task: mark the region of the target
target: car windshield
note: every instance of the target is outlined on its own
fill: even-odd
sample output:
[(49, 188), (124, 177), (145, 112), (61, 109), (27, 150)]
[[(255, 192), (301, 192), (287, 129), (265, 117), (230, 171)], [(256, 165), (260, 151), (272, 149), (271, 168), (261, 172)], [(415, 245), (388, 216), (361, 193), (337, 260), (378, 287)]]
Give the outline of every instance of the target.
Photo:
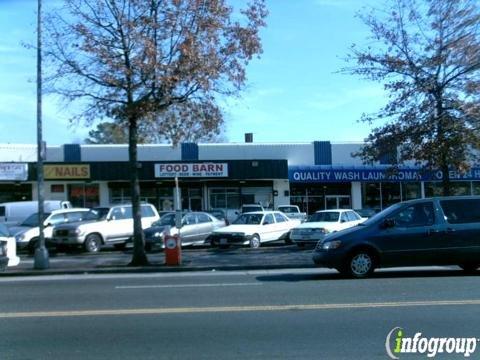
[(285, 213), (295, 213), (297, 212), (295, 207), (287, 206), (283, 207), (278, 207), (279, 211), (281, 211)]
[(338, 222), (338, 221), (340, 214), (338, 211), (329, 211), (327, 212), (321, 212), (315, 213), (311, 215), (307, 222)]
[(153, 223), (152, 222), (152, 226), (175, 226), (175, 213), (170, 213), (163, 215), (161, 218)]
[[(39, 220), (38, 222), (39, 216), (39, 214), (38, 213), (34, 213), (25, 219), (20, 225), (23, 226), (31, 227), (35, 227), (39, 226)], [(44, 212), (44, 216), (43, 220), (45, 221), (46, 219), (51, 213), (46, 212), (45, 214)]]
[(233, 223), (233, 224), (246, 225), (257, 225), (261, 224), (261, 223), (263, 216), (262, 214), (243, 214), (237, 218)]
[(242, 212), (244, 213), (251, 212), (260, 211), (263, 209), (259, 206), (253, 205), (251, 206), (243, 206), (242, 208)]

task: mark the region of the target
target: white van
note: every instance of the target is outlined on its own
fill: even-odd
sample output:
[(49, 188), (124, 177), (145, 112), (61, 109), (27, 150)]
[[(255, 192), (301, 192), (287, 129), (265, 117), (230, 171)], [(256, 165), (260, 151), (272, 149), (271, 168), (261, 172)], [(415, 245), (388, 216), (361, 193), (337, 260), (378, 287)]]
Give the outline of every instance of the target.
[[(21, 222), (33, 213), (38, 212), (38, 201), (21, 201), (17, 202), (0, 203), (0, 222), (10, 225), (16, 224)], [(49, 212), (59, 209), (71, 208), (71, 204), (67, 201), (51, 200), (44, 200), (44, 211)]]
[(14, 237), (10, 233), (6, 226), (4, 224), (0, 224), (0, 271), (4, 271), (7, 266), (16, 266), (20, 263), (20, 258), (16, 254), (16, 242)]

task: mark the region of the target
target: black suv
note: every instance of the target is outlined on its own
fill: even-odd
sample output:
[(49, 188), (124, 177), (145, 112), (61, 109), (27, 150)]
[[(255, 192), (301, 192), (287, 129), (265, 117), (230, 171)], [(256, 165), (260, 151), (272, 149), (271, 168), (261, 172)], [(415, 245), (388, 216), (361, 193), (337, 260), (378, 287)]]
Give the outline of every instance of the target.
[(317, 244), (313, 257), (315, 264), (324, 267), (334, 268), (343, 273), (359, 278), (368, 276), (378, 267), (445, 265), (458, 265), (467, 271), (475, 271), (480, 265), (480, 197), (469, 196), (445, 197), (418, 199), (395, 204), (355, 227), (330, 234), (323, 240)]

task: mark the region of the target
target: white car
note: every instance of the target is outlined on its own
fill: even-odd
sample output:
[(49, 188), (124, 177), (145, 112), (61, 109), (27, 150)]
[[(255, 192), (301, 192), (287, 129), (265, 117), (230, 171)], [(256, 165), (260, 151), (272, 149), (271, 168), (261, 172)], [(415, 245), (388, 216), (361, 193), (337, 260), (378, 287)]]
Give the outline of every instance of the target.
[(290, 219), (281, 212), (277, 211), (259, 211), (242, 214), (229, 226), (215, 230), (205, 241), (213, 246), (226, 246), (235, 244), (242, 245), (248, 245), (253, 248), (258, 248), (264, 242), (279, 240), (287, 237), (291, 229), (300, 224), (300, 220), (296, 220)]
[(20, 263), (20, 258), (16, 254), (16, 244), (15, 239), (10, 233), (8, 229), (5, 225), (0, 223), (0, 271), (4, 271), (7, 266), (16, 266)]
[[(64, 224), (56, 225), (53, 230), (53, 236), (50, 242), (57, 247), (82, 245), (87, 252), (96, 252), (100, 251), (102, 245), (110, 244), (120, 249), (124, 248), (127, 242), (133, 234), (133, 226), (132, 205), (117, 205), (105, 210), (105, 215), (99, 219), (92, 221), (87, 221), (76, 223)], [(156, 208), (150, 204), (140, 204), (141, 216), (141, 221), (142, 229), (149, 228), (156, 221), (160, 218)]]
[(296, 227), (290, 232), (290, 240), (292, 241), (301, 247), (307, 244), (315, 244), (324, 238), (327, 234), (355, 226), (360, 223), (366, 220), (353, 210), (349, 209), (335, 209), (333, 210), (326, 210), (318, 211), (309, 217), (307, 221)]
[[(43, 213), (45, 217), (44, 224), (44, 236), (46, 240), (52, 238), (53, 226), (60, 224), (83, 221), (89, 220), (93, 220), (97, 218), (96, 214), (91, 209), (85, 208), (66, 208)], [(33, 213), (28, 217), (18, 226), (10, 227), (10, 232), (15, 235), (18, 250), (27, 248), (30, 253), (33, 253), (39, 238), (40, 231), (38, 222), (39, 218), (38, 213)]]

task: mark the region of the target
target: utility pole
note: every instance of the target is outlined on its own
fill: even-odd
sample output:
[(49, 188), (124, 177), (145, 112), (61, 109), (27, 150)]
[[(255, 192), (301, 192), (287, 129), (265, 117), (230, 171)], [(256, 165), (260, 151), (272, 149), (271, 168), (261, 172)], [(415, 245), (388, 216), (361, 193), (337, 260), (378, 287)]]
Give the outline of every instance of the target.
[(39, 239), (35, 249), (34, 260), (34, 269), (42, 270), (49, 268), (49, 256), (48, 251), (45, 246), (44, 229), (44, 177), (43, 164), (46, 154), (46, 146), (44, 146), (42, 132), (42, 53), (41, 30), (41, 24), (42, 20), (41, 16), (42, 0), (37, 0), (38, 7), (37, 12), (37, 191), (38, 201), (39, 233)]

